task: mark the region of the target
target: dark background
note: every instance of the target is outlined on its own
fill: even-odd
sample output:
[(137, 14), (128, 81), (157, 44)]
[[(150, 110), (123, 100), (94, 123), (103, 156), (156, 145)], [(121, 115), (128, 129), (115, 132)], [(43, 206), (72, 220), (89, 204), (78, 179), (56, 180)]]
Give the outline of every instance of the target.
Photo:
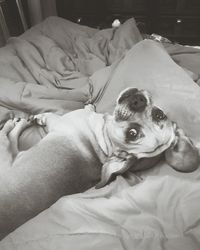
[[(136, 20), (140, 31), (147, 34), (156, 33), (164, 36), (173, 41), (178, 42), (183, 44), (200, 45), (200, 0), (56, 0), (58, 16), (86, 25), (99, 28), (100, 29), (108, 27), (111, 27), (112, 21), (117, 18), (122, 22), (133, 16)], [(12, 36), (17, 36), (23, 32), (22, 26), (15, 1), (13, 0), (6, 0), (6, 2), (2, 4), (9, 30)], [(27, 2), (24, 0), (23, 3), (25, 12), (29, 25)]]

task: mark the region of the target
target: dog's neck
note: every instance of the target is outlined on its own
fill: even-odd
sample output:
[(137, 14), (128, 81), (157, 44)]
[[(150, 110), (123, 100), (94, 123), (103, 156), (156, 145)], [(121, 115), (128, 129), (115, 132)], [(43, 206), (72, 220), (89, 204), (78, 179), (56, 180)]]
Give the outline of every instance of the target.
[(90, 118), (91, 128), (94, 133), (97, 142), (100, 149), (99, 151), (98, 149), (98, 154), (101, 161), (103, 163), (114, 154), (115, 150), (115, 148), (112, 141), (110, 137), (109, 129), (109, 125), (110, 119), (112, 119), (111, 115), (107, 114), (100, 114), (94, 113), (94, 117), (93, 114)]

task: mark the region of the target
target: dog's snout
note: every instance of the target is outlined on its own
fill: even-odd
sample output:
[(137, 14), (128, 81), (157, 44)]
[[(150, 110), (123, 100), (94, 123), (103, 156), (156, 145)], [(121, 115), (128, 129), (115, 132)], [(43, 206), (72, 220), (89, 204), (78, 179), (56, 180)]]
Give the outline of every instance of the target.
[(144, 111), (145, 107), (146, 109), (147, 104), (147, 100), (144, 95), (140, 94), (135, 94), (131, 99), (129, 105), (129, 107), (131, 111), (140, 112)]
[(120, 104), (124, 103), (128, 105), (130, 110), (136, 112), (143, 112), (147, 105), (147, 100), (143, 93), (136, 88), (131, 88), (124, 92), (119, 99), (118, 102)]

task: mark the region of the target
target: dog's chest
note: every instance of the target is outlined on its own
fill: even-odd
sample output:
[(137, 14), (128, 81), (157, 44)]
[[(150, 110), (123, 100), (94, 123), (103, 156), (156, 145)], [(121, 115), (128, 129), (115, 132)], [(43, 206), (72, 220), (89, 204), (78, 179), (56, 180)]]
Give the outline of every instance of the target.
[(67, 126), (67, 130), (66, 129), (66, 125), (64, 128), (64, 125), (61, 129), (66, 131), (70, 136), (74, 135), (73, 136), (79, 145), (83, 145), (85, 146), (81, 148), (84, 148), (97, 155), (101, 162), (104, 163), (107, 159), (107, 152), (105, 138), (103, 129), (104, 127), (105, 122), (102, 114), (98, 114), (92, 111), (87, 110), (83, 109), (84, 110), (78, 110), (70, 113), (63, 117), (64, 124), (68, 125)]

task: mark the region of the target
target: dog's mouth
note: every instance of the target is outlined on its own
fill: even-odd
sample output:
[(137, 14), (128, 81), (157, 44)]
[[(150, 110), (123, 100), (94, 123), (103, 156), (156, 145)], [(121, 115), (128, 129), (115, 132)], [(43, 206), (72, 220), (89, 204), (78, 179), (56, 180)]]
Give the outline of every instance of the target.
[(174, 139), (173, 138), (175, 137), (171, 136), (173, 137), (169, 138), (169, 140), (164, 143), (158, 145), (153, 149), (151, 151), (145, 152), (143, 154), (150, 157), (158, 155), (163, 152), (168, 148), (169, 148), (171, 144), (172, 144)]
[(122, 92), (121, 94), (117, 100), (117, 103), (114, 112), (115, 120), (118, 121), (125, 121), (129, 119), (130, 117), (136, 113), (140, 114), (144, 112), (145, 112), (146, 108), (150, 106), (151, 106), (151, 98), (148, 92), (143, 90), (139, 90), (135, 88), (129, 88)]

